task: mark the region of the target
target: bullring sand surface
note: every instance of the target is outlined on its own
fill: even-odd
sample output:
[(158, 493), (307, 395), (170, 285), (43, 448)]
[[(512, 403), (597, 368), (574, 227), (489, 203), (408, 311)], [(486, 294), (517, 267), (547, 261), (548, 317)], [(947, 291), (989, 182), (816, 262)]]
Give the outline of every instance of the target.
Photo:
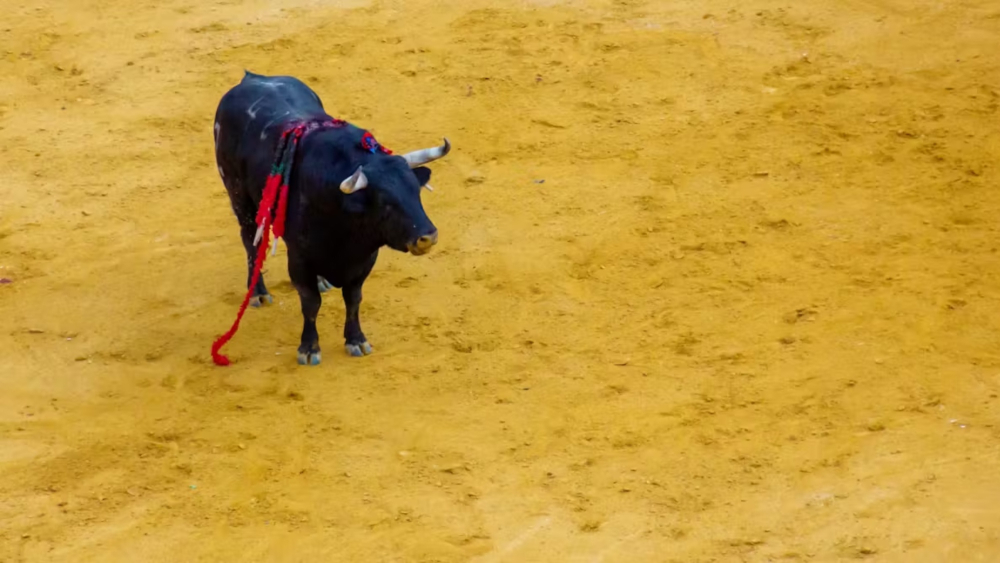
[[(0, 13), (0, 276), (0, 393), (0, 562), (350, 561), (479, 562), (999, 561), (1000, 557), (1000, 194), (1000, 6), (994, 0), (923, 0), (444, 2), (15, 0)], [(368, 128), (387, 146), (401, 152), (452, 140), (453, 153), (433, 165), (435, 191), (422, 197), (442, 241), (424, 258), (385, 251), (365, 289), (361, 320), (377, 354), (358, 360), (343, 355), (341, 296), (329, 293), (319, 321), (324, 364), (308, 369), (294, 362), (302, 318), (281, 249), (265, 266), (275, 304), (249, 313), (227, 351), (234, 365), (213, 366), (208, 346), (233, 321), (245, 284), (244, 253), (212, 153), (212, 119), (218, 99), (246, 70), (299, 76), (319, 92), (330, 113)]]

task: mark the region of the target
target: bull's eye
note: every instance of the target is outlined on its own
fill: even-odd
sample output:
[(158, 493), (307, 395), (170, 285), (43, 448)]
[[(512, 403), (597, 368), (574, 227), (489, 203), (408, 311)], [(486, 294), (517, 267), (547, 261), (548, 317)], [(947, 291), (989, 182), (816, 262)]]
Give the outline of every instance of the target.
[(377, 191), (373, 190), (365, 190), (371, 193), (366, 194), (368, 199), (367, 198), (367, 203), (371, 206), (377, 208), (381, 207), (383, 204), (383, 199)]

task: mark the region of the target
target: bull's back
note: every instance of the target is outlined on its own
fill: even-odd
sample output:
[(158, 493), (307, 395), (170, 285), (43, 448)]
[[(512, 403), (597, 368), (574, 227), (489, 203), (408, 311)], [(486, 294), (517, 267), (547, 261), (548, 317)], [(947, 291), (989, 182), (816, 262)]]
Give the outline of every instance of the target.
[(277, 141), (288, 123), (326, 116), (321, 100), (316, 93), (298, 79), (286, 76), (264, 76), (247, 72), (242, 81), (227, 92), (220, 101), (215, 118), (214, 132), (217, 162), (225, 184), (231, 195), (245, 194), (257, 202), (273, 159)]

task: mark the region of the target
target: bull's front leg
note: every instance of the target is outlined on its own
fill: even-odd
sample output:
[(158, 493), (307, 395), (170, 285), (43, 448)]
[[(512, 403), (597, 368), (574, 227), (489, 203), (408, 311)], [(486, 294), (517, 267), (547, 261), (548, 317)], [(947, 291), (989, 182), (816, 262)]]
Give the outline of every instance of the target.
[(316, 320), (321, 306), (322, 300), (316, 281), (317, 278), (315, 274), (310, 275), (304, 266), (300, 265), (294, 257), (289, 255), (289, 271), (291, 280), (299, 295), (303, 320), (303, 326), (298, 354), (298, 363), (302, 365), (318, 365), (321, 361), (321, 355), (318, 332), (316, 326)]
[(359, 317), (360, 304), (362, 300), (362, 283), (353, 284), (344, 287), (342, 293), (345, 305), (346, 316), (344, 329), (345, 349), (350, 356), (358, 357), (369, 355), (373, 352), (373, 348), (366, 338), (361, 329)]
[(318, 365), (321, 361), (321, 353), (318, 332), (316, 326), (316, 321), (321, 304), (321, 296), (314, 282), (305, 285), (295, 284), (300, 297), (303, 320), (303, 326), (298, 354), (298, 363), (302, 365)]

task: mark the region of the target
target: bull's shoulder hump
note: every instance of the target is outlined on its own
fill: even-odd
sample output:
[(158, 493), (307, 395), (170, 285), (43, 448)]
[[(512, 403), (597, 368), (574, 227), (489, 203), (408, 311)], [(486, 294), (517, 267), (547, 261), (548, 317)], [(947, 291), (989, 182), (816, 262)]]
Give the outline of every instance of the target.
[(255, 85), (266, 88), (273, 88), (277, 89), (288, 88), (296, 90), (302, 90), (313, 93), (313, 90), (301, 80), (293, 76), (285, 75), (262, 75), (253, 73), (249, 71), (245, 71), (246, 73), (240, 84)]
[(301, 80), (293, 76), (285, 75), (275, 75), (271, 76), (258, 74), (246, 70), (243, 79), (224, 96), (224, 101), (230, 104), (252, 103), (256, 100), (263, 99), (273, 100), (280, 104), (285, 104), (291, 108), (296, 108), (307, 111), (324, 110), (322, 101), (316, 92)]

